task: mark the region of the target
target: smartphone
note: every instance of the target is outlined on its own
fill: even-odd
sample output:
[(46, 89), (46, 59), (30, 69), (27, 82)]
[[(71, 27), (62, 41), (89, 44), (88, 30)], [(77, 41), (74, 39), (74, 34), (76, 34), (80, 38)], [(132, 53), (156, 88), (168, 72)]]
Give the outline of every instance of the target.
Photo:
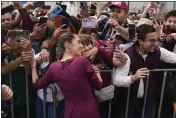
[(97, 24), (97, 20), (93, 18), (85, 18), (87, 19), (83, 19), (82, 22), (82, 27), (85, 28), (95, 28)]
[(83, 1), (85, 2), (80, 2), (80, 7), (83, 8), (85, 13), (84, 13), (87, 18), (88, 16), (88, 6), (87, 2)]
[(163, 25), (163, 33), (167, 35), (170, 34), (170, 28), (171, 30), (170, 25)]
[(42, 9), (51, 9), (51, 6), (49, 5), (46, 5), (42, 6)]
[(29, 38), (30, 31), (28, 30), (9, 30), (7, 34), (6, 40), (8, 41), (15, 40), (28, 40)]
[(67, 29), (69, 25), (70, 19), (68, 18), (63, 18), (61, 24), (61, 26), (65, 24), (65, 27), (64, 25), (63, 29)]
[(113, 45), (114, 51), (117, 49), (119, 49), (118, 41), (117, 37), (115, 40), (114, 38)]
[(66, 12), (67, 8), (67, 5), (61, 5), (62, 10)]
[(61, 6), (56, 6), (58, 7), (55, 7), (53, 12), (57, 14), (58, 16), (62, 11), (62, 10)]
[(133, 40), (135, 38), (136, 34), (136, 25), (134, 24), (128, 24), (128, 29), (129, 35), (129, 39)]
[(41, 17), (39, 21), (38, 27), (39, 26), (43, 24), (47, 23), (48, 18), (46, 17)]

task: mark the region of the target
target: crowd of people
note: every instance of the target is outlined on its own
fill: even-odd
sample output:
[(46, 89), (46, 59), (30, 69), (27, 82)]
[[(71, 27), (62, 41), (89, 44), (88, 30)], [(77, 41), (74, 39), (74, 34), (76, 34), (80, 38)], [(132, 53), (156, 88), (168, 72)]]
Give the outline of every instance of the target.
[[(62, 2), (56, 2), (57, 6), (51, 9), (51, 6), (43, 5), (37, 2), (29, 2), (23, 5), (18, 2), (13, 2), (13, 4), (1, 9), (1, 70), (2, 102), (4, 105), (1, 113), (4, 118), (10, 117), (10, 110), (8, 102), (13, 99), (14, 108), (16, 117), (25, 117), (22, 115), (26, 105), (19, 106), (16, 102), (25, 103), (25, 81), (29, 81), (29, 87), (30, 99), (36, 99), (30, 103), (30, 113), (38, 118), (44, 118), (43, 113), (44, 88), (46, 88), (46, 106), (48, 118), (54, 118), (54, 105), (52, 88), (57, 89), (56, 100), (56, 110), (57, 118), (108, 118), (109, 112), (109, 107), (111, 107), (111, 118), (124, 118), (125, 116), (129, 87), (130, 89), (128, 104), (128, 118), (141, 118), (144, 102), (145, 100), (145, 109), (144, 114), (145, 118), (157, 118), (163, 81), (164, 72), (149, 72), (153, 69), (176, 69), (176, 9), (166, 13), (162, 11), (162, 7), (155, 2), (149, 2), (147, 6), (143, 8), (137, 13), (129, 11), (128, 6), (125, 1), (115, 4), (111, 2), (106, 2), (101, 13), (97, 15), (97, 3), (80, 2), (80, 7), (78, 8), (78, 13), (73, 16), (69, 15), (66, 11), (67, 5), (62, 4)], [(167, 72), (163, 99), (160, 118), (173, 118), (174, 109), (176, 110), (176, 72)], [(7, 76), (10, 72), (13, 89), (9, 88), (9, 83)], [(24, 80), (27, 74), (29, 80)], [(18, 100), (23, 96), (24, 100)], [(111, 100), (111, 106), (108, 105)], [(17, 12), (12, 11), (17, 10)]]

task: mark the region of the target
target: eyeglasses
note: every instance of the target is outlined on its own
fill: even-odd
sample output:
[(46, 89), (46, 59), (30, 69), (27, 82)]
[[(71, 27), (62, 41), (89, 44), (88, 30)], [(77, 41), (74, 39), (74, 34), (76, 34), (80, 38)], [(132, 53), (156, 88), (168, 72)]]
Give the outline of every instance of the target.
[(112, 11), (110, 12), (115, 13), (116, 12), (117, 13), (121, 13), (121, 9), (115, 8), (110, 10)]

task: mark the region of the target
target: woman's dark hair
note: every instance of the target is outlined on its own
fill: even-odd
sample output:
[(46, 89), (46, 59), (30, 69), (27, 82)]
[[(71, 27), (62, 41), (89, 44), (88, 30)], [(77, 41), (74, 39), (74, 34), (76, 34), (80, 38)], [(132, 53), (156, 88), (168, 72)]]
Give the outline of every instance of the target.
[(143, 40), (145, 40), (148, 33), (155, 32), (156, 31), (154, 27), (150, 25), (146, 24), (143, 24), (139, 26), (139, 28), (138, 26), (136, 30), (138, 38), (138, 39)]
[(65, 50), (64, 43), (67, 41), (71, 43), (73, 38), (76, 36), (74, 34), (70, 32), (65, 32), (67, 33), (63, 33), (57, 40), (57, 42), (56, 42), (52, 44), (51, 43), (50, 50), (50, 64), (57, 60), (56, 57), (56, 53), (58, 52), (63, 53)]
[(106, 12), (102, 12), (98, 17), (98, 18), (102, 15), (106, 15), (109, 19), (110, 15)]
[(169, 12), (166, 14), (165, 20), (169, 19), (167, 18), (174, 16), (172, 17), (176, 17), (176, 10), (173, 10)]
[(67, 41), (71, 43), (73, 38), (75, 38), (75, 35), (71, 32), (67, 32), (65, 33), (64, 33), (57, 39), (56, 50), (64, 52), (65, 50), (64, 43)]

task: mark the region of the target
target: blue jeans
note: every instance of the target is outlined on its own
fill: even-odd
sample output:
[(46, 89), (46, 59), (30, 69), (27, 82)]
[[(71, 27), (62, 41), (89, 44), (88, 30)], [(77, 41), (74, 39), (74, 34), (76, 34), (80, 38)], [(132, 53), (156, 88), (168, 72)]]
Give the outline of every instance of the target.
[[(36, 114), (37, 118), (43, 118), (43, 100), (42, 99), (38, 97), (38, 96), (37, 94), (36, 101)], [(46, 107), (48, 118), (54, 118), (54, 103), (52, 102), (46, 102)], [(64, 109), (65, 101), (63, 100), (58, 102), (58, 106), (56, 107), (57, 117), (58, 118), (62, 118), (63, 111)]]

